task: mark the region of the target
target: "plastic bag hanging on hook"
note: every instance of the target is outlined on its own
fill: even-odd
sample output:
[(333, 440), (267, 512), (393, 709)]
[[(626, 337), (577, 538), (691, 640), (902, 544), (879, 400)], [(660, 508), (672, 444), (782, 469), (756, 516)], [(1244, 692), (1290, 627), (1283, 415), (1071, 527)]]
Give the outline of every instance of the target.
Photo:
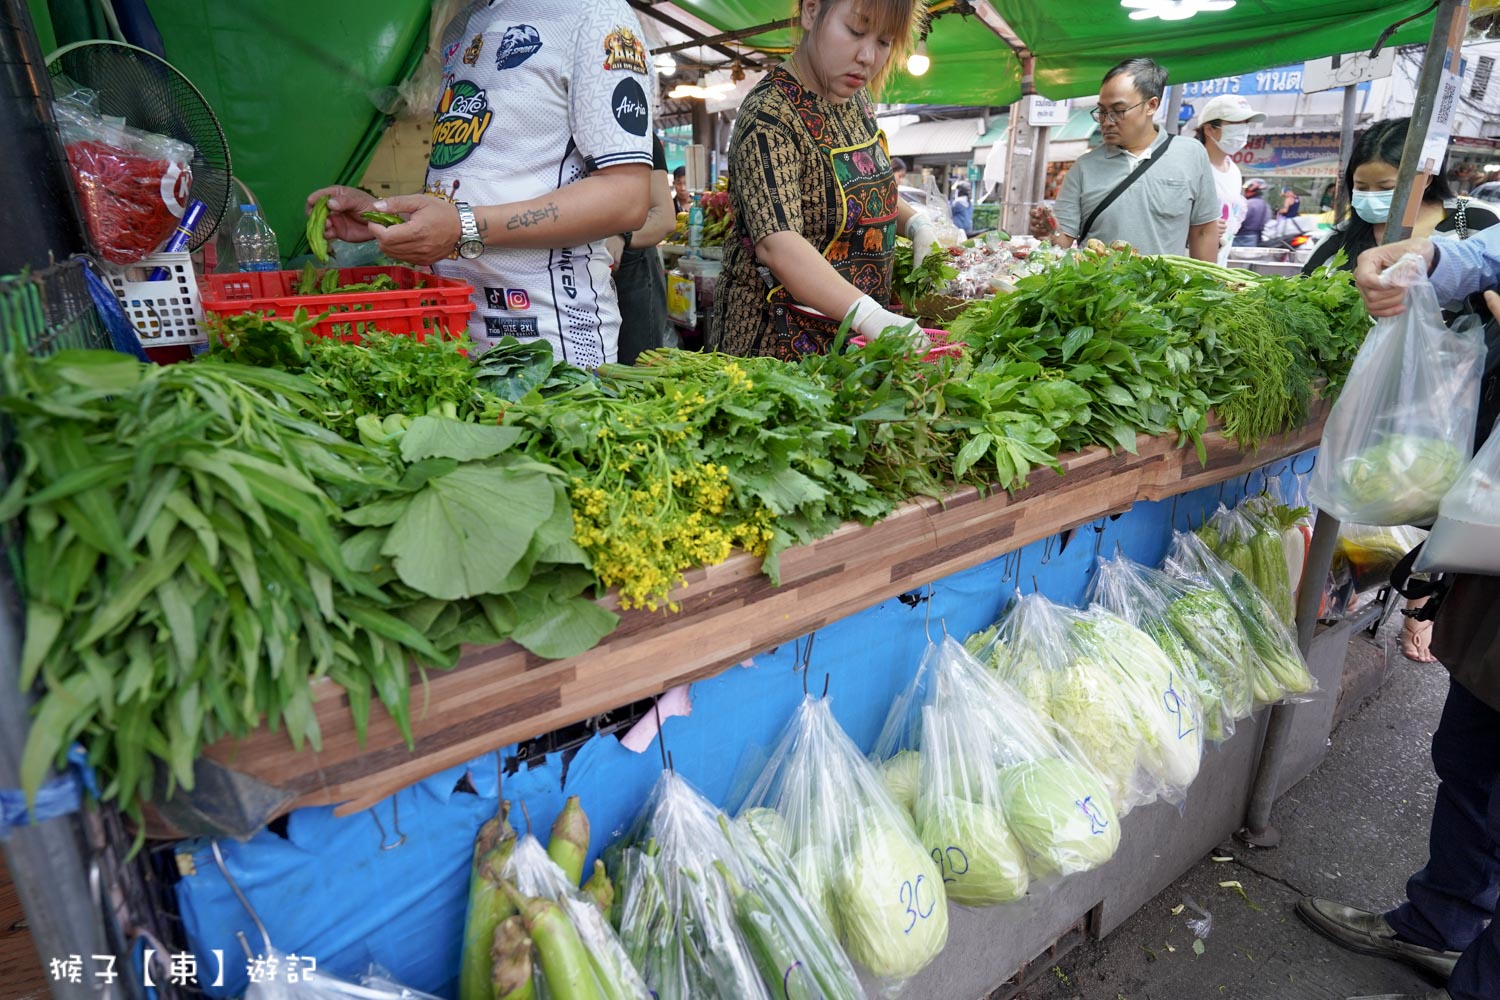
[[(1088, 592), (1089, 600), (1126, 620), (1149, 635), (1196, 690), (1202, 709), (1205, 739), (1220, 743), (1234, 734), (1236, 721), (1251, 716), (1254, 705), (1245, 655), (1233, 655), (1225, 649), (1248, 650), (1248, 638), (1240, 638), (1237, 645), (1225, 645), (1202, 633), (1202, 625), (1195, 610), (1195, 593), (1187, 584), (1170, 578), (1164, 573), (1118, 555), (1110, 559), (1100, 558)], [(1238, 622), (1227, 614), (1215, 628), (1238, 628)]]
[(913, 819), (924, 844), (943, 870), (949, 900), (968, 906), (994, 905), (1018, 899), (1037, 879), (1086, 871), (1107, 862), (1118, 846), (1119, 826), (1103, 781), (1066, 737), (1062, 737), (1016, 692), (979, 664), (955, 639), (945, 638), (940, 645), (931, 645), (914, 680), (892, 705), (874, 750), (890, 788), (894, 763), (916, 762), (916, 786), (911, 800)]
[(1248, 498), (1233, 510), (1221, 505), (1197, 533), (1215, 554), (1245, 575), (1268, 601), (1280, 619), (1289, 626), (1294, 621), (1295, 613), (1287, 556), (1283, 546), (1281, 525), (1272, 502)]
[(783, 731), (769, 760), (738, 810), (742, 817), (767, 808), (779, 817), (785, 843), (804, 895), (827, 914), (850, 958), (892, 990), (933, 962), (947, 941), (948, 921), (942, 874), (917, 837), (906, 813), (892, 801), (873, 765), (862, 754), (833, 718), (828, 699), (805, 698)]
[[(1299, 650), (1294, 636), (1253, 584), (1240, 572), (1217, 557), (1196, 534), (1175, 531), (1164, 570), (1169, 576), (1203, 585), (1213, 590), (1212, 603), (1225, 618), (1225, 608), (1237, 619), (1248, 644), (1246, 660), (1252, 681), (1252, 689), (1257, 706), (1284, 701), (1300, 701), (1317, 692), (1318, 686)], [(1214, 641), (1235, 642), (1236, 632), (1228, 629), (1212, 637)]]
[[(1162, 696), (1154, 677), (1149, 682), (1096, 641), (1095, 626), (1084, 613), (1059, 606), (1038, 593), (1018, 597), (981, 645), (974, 636), (966, 646), (979, 649), (978, 660), (997, 670), (1000, 678), (1015, 688), (1038, 711), (1074, 739), (1105, 781), (1112, 803), (1122, 816), (1137, 805), (1146, 805), (1178, 785), (1187, 768), (1177, 766), (1177, 724)], [(1175, 745), (1164, 748), (1161, 737), (1171, 728)], [(1195, 697), (1188, 709), (1190, 719), (1199, 712)], [(1161, 674), (1159, 661), (1151, 672)]]

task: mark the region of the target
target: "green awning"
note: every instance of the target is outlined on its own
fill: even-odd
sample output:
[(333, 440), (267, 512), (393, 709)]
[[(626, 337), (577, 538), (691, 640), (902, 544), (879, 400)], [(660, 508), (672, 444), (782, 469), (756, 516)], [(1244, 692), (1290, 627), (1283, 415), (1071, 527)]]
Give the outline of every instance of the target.
[[(1177, 83), (1246, 73), (1370, 47), (1387, 25), (1425, 10), (1429, 0), (1241, 0), (1230, 11), (1202, 13), (1183, 21), (1135, 20), (1114, 0), (993, 0), (994, 6), (1036, 57), (1037, 90), (1054, 100), (1096, 93), (1104, 72), (1125, 58), (1146, 55), (1165, 65)], [(1020, 97), (1020, 66), (1014, 54), (977, 17), (938, 16), (927, 41), (932, 68), (919, 79), (898, 71), (882, 96), (885, 101), (907, 103), (1006, 105)], [(675, 4), (725, 32), (765, 24), (786, 16), (786, 0), (674, 0)], [(1388, 42), (1394, 45), (1426, 42), (1434, 21), (1430, 13), (1402, 27)], [(746, 43), (769, 51), (791, 44), (790, 34), (784, 31), (747, 38)], [(949, 5), (941, 0), (933, 6), (939, 10)]]
[(1050, 135), (1051, 141), (1085, 140), (1091, 138), (1100, 126), (1093, 120), (1089, 109), (1075, 109), (1070, 112), (1069, 122)]

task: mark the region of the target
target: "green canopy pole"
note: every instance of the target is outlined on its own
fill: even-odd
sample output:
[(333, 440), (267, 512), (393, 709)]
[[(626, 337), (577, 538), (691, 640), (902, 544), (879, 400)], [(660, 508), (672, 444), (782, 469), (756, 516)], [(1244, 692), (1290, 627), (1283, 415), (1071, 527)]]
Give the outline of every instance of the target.
[[(1419, 77), (1417, 96), (1405, 145), (1391, 215), (1392, 222), (1387, 225), (1384, 244), (1409, 238), (1430, 176), (1442, 162), (1422, 161), (1421, 153), (1444, 91), (1444, 84), (1457, 74), (1469, 9), (1469, 0), (1441, 0)], [(1244, 827), (1237, 836), (1250, 846), (1273, 847), (1280, 842), (1280, 832), (1269, 821), (1277, 793), (1279, 774), (1286, 753), (1295, 705), (1272, 706)], [(1297, 642), (1304, 657), (1309, 653), (1315, 633), (1323, 588), (1329, 572), (1340, 526), (1338, 519), (1323, 511), (1318, 512), (1304, 569), (1296, 607)], [(1445, 127), (1451, 124), (1453, 108), (1449, 107)]]

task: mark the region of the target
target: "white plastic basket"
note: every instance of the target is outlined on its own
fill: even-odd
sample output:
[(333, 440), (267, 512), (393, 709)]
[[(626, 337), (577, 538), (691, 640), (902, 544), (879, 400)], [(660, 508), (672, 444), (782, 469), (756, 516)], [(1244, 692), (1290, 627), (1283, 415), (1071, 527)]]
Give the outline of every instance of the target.
[[(143, 346), (147, 348), (204, 343), (208, 339), (202, 325), (203, 315), (197, 282), (189, 253), (184, 252), (152, 254), (139, 264), (121, 267), (111, 266), (106, 268), (110, 283)], [(165, 268), (170, 274), (163, 280), (147, 280), (157, 268)]]

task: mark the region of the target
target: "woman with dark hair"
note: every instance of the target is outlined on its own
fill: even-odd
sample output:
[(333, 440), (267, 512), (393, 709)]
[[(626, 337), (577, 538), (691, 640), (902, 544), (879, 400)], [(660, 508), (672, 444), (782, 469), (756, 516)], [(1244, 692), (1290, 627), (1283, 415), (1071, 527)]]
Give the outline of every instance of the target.
[[(1352, 211), (1318, 247), (1302, 272), (1308, 273), (1330, 261), (1339, 250), (1344, 250), (1343, 269), (1352, 270), (1360, 253), (1382, 243), (1410, 120), (1405, 118), (1375, 121), (1357, 140), (1344, 176), (1345, 188), (1351, 192)], [(1495, 224), (1500, 218), (1493, 209), (1465, 198), (1455, 197), (1441, 169), (1430, 178), (1412, 236), (1416, 238), (1432, 236), (1465, 239), (1472, 233)]]

